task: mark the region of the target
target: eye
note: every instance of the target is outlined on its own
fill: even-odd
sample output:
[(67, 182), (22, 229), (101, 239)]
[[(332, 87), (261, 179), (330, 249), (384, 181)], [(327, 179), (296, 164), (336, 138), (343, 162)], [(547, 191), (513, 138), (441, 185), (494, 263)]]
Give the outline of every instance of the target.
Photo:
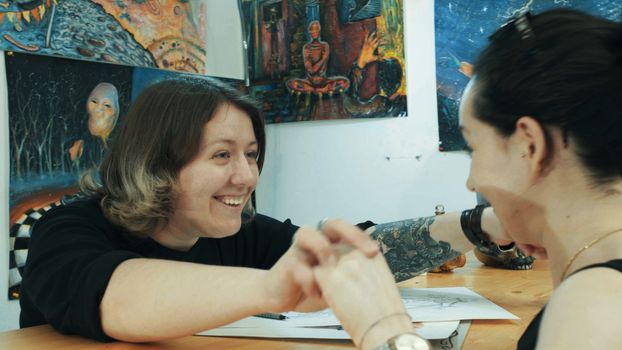
[(253, 151), (249, 151), (246, 153), (246, 157), (255, 161), (257, 161), (258, 157), (258, 151), (254, 150)]
[(227, 151), (221, 151), (223, 152), (218, 152), (211, 158), (218, 159), (229, 159), (231, 157), (229, 152)]

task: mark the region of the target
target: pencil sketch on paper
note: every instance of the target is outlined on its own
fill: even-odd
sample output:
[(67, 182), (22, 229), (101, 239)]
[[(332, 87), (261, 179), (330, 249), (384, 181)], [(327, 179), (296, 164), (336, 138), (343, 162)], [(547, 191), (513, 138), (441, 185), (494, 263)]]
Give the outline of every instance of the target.
[(407, 309), (412, 310), (430, 309), (443, 310), (453, 308), (458, 308), (469, 303), (476, 303), (481, 300), (481, 297), (465, 295), (456, 296), (445, 294), (439, 294), (436, 292), (430, 292), (423, 290), (417, 291), (416, 295), (408, 296), (408, 294), (416, 294), (409, 291), (402, 293), (402, 297)]

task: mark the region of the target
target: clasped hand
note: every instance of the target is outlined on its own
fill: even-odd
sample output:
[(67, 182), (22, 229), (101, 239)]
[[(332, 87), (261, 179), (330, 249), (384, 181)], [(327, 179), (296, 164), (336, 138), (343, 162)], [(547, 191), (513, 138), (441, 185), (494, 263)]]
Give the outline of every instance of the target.
[[(270, 271), (271, 277), (278, 279), (282, 287), (273, 289), (272, 296), (276, 311), (280, 312), (293, 310), (306, 312), (314, 311), (330, 306), (357, 345), (370, 325), (383, 316), (394, 314), (404, 314), (406, 310), (401, 300), (393, 277), (376, 242), (357, 227), (342, 220), (331, 220), (324, 224), (321, 231), (310, 228), (301, 228), (297, 233), (292, 246)], [(411, 326), (408, 318), (402, 318), (396, 328), (408, 331)]]
[(310, 227), (301, 227), (295, 234), (292, 246), (271, 269), (268, 275), (267, 285), (273, 286), (269, 296), (274, 309), (269, 311), (278, 312), (294, 310), (306, 312), (319, 310), (327, 307), (322, 291), (313, 270), (320, 266), (335, 266), (345, 250), (358, 250), (365, 258), (371, 258), (379, 254), (379, 249), (376, 243), (365, 233), (357, 227), (342, 220), (330, 220), (324, 224), (321, 231)]

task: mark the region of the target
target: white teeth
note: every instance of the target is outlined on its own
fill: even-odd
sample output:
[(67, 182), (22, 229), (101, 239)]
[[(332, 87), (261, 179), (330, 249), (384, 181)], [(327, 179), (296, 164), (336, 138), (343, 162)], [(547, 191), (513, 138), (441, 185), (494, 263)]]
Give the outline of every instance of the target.
[(222, 198), (221, 201), (222, 202), (225, 204), (232, 206), (236, 206), (241, 205), (243, 201), (243, 197), (240, 197), (236, 198)]

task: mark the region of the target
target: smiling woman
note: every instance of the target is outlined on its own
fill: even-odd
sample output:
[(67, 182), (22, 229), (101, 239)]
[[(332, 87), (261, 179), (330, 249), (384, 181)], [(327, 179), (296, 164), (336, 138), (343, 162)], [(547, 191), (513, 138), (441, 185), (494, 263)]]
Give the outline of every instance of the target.
[[(185, 78), (160, 82), (145, 89), (132, 105), (106, 155), (97, 174), (85, 174), (81, 184), (83, 196), (47, 212), (34, 227), (22, 283), (20, 323), (22, 327), (48, 323), (63, 333), (75, 333), (99, 340), (149, 341), (187, 335), (259, 313), (317, 309), (326, 306), (314, 287), (306, 260), (307, 251), (318, 255), (330, 243), (313, 229), (302, 228), (258, 214), (244, 223), (242, 211), (253, 212), (250, 202), (264, 159), (265, 141), (264, 125), (254, 102), (233, 88), (211, 79)], [(359, 229), (350, 224), (335, 231), (334, 237), (357, 245), (370, 256), (378, 254), (378, 247)], [(291, 246), (295, 232), (298, 244)]]

